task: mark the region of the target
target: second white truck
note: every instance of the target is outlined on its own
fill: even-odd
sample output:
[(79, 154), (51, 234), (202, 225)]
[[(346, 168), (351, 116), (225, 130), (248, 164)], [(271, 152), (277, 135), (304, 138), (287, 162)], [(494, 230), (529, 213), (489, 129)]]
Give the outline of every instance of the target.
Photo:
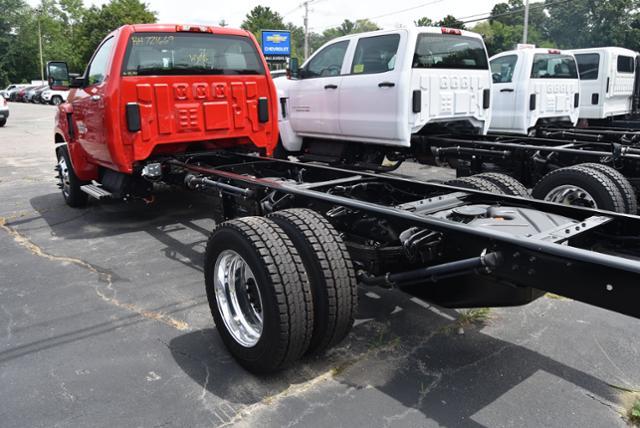
[(419, 159), (427, 149), (422, 138), (435, 133), (449, 133), (486, 134), (491, 118), (491, 79), (486, 48), (480, 35), (457, 29), (421, 27), (354, 34), (332, 40), (319, 49), (298, 69), (294, 61), (291, 67), (291, 79), (276, 79), (280, 110), (279, 125), (281, 142), (278, 148), (284, 153), (303, 153), (305, 157), (335, 163), (368, 166), (380, 165), (384, 159), (400, 159), (409, 156)]

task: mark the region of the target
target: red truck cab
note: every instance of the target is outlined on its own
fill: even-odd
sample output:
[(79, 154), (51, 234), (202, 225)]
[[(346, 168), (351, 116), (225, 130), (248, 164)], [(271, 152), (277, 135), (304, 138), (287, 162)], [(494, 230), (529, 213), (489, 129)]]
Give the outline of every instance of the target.
[[(265, 61), (253, 34), (242, 30), (201, 26), (159, 24), (123, 25), (107, 36), (96, 50), (83, 75), (77, 78), (70, 77), (65, 63), (55, 62), (48, 63), (49, 83), (54, 87), (72, 87), (67, 102), (59, 106), (55, 131), (58, 159), (68, 152), (64, 167), (70, 170), (77, 183), (99, 182), (109, 191), (123, 196), (132, 189), (114, 188), (136, 180), (145, 162), (155, 157), (194, 151), (245, 146), (271, 154), (278, 141), (276, 92)], [(64, 194), (65, 178), (61, 172), (61, 185)]]

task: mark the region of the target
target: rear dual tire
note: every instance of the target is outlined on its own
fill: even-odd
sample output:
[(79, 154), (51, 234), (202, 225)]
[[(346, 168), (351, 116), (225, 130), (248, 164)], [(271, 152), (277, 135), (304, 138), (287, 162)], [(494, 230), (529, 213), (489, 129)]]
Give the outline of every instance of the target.
[(471, 176), (458, 178), (446, 182), (445, 184), (453, 186), (497, 194), (501, 194), (511, 196), (516, 196), (526, 198), (530, 198), (529, 193), (525, 186), (515, 179), (505, 174), (499, 173), (484, 173)]
[(270, 373), (285, 368), (307, 353), (319, 353), (336, 344), (347, 335), (353, 323), (357, 299), (355, 274), (346, 247), (335, 229), (320, 215), (310, 210), (296, 209), (273, 213), (269, 218), (247, 217), (225, 222), (216, 228), (209, 239), (205, 255), (205, 283), (210, 308), (218, 331), (227, 349), (242, 366), (255, 373)]
[(627, 179), (613, 168), (599, 164), (586, 163), (558, 169), (546, 174), (535, 186), (532, 193), (534, 198), (563, 204), (604, 210), (622, 213), (637, 214), (637, 201), (635, 193)]

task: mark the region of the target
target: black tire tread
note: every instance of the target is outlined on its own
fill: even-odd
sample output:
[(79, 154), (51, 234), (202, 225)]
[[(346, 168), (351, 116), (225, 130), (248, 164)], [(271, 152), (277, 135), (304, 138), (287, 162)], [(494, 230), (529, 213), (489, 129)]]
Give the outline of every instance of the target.
[[(86, 206), (88, 202), (88, 195), (81, 190), (80, 187), (85, 182), (80, 181), (76, 175), (68, 150), (66, 145), (58, 148), (58, 159), (60, 155), (64, 157), (69, 171), (69, 177), (70, 185), (69, 196), (65, 197), (63, 192), (63, 197), (68, 205), (73, 208), (82, 208)], [(63, 172), (59, 171), (60, 180)]]
[(314, 308), (315, 312), (314, 333), (308, 350), (308, 354), (318, 354), (334, 346), (345, 338), (353, 325), (357, 304), (357, 280), (349, 252), (338, 231), (321, 214), (309, 209), (288, 209), (269, 214), (269, 218), (281, 226), (292, 238), (301, 255), (305, 250), (299, 246), (303, 245), (312, 252), (306, 259), (316, 263), (316, 270), (307, 265), (307, 272), (321, 272), (320, 278), (311, 278), (314, 295)]
[[(543, 199), (547, 195), (542, 194), (540, 189), (551, 180), (555, 180), (558, 175), (569, 173), (598, 182), (611, 196), (612, 211), (621, 213), (625, 213), (625, 206), (622, 195), (613, 181), (602, 172), (589, 168), (582, 167), (578, 165), (574, 165), (570, 167), (560, 168), (550, 172), (541, 178), (535, 186), (532, 192), (532, 196), (537, 199)], [(598, 207), (600, 209), (606, 209), (608, 208)]]
[[(279, 343), (274, 354), (268, 356), (269, 360), (258, 362), (249, 368), (257, 372), (268, 372), (284, 368), (299, 359), (306, 351), (309, 345), (313, 329), (313, 306), (311, 290), (307, 275), (299, 255), (286, 233), (275, 223), (263, 217), (244, 217), (224, 222), (215, 228), (207, 244), (207, 255), (210, 251), (210, 246), (216, 232), (224, 228), (231, 228), (243, 236), (259, 254), (275, 293), (278, 304), (280, 331)], [(213, 269), (212, 263), (206, 263), (205, 269)], [(211, 276), (209, 272), (204, 272), (208, 281)], [(217, 303), (210, 301), (212, 308)]]
[(465, 177), (453, 179), (446, 182), (444, 184), (452, 186), (464, 188), (486, 192), (497, 194), (502, 194), (504, 193), (499, 187), (488, 180), (480, 177), (474, 176), (468, 176), (470, 177)]
[(625, 176), (617, 170), (609, 166), (596, 163), (585, 163), (577, 165), (596, 170), (604, 174), (611, 179), (622, 195), (626, 208), (626, 212), (629, 214), (636, 215), (638, 210), (637, 196), (631, 184)]
[(506, 174), (490, 172), (475, 175), (472, 177), (478, 177), (489, 181), (501, 189), (504, 194), (512, 196), (516, 196), (526, 198), (531, 198), (531, 196), (524, 185), (514, 178)]

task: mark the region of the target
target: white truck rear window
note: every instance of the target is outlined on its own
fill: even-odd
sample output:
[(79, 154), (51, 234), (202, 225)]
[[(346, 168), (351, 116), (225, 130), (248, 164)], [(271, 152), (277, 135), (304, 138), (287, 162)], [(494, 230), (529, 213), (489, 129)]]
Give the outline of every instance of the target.
[(531, 78), (550, 79), (577, 79), (578, 77), (576, 62), (572, 56), (556, 54), (535, 54), (533, 60)]
[(480, 39), (455, 35), (423, 33), (419, 35), (414, 56), (413, 64), (413, 68), (444, 69), (480, 69), (484, 70), (488, 69), (488, 61), (486, 51), (484, 45)]
[(122, 72), (124, 76), (163, 75), (264, 75), (265, 71), (259, 55), (250, 38), (239, 36), (190, 33), (134, 33), (130, 38)]

